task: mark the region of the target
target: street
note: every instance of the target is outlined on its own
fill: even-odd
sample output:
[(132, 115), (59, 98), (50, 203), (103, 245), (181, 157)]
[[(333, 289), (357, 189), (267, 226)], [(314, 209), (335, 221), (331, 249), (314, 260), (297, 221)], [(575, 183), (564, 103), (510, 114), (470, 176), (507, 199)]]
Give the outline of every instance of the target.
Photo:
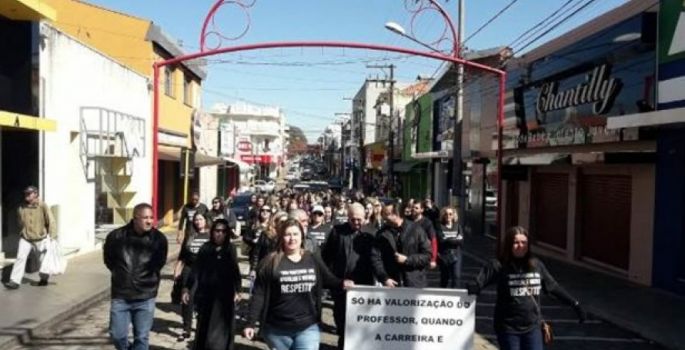
[[(597, 349), (656, 350), (665, 349), (630, 332), (592, 317), (583, 324), (578, 324), (576, 317), (572, 310), (549, 297), (542, 297), (543, 315), (553, 324), (555, 336), (554, 349), (569, 350)], [(37, 349), (46, 350), (90, 350), (111, 348), (108, 334), (109, 298), (97, 303), (82, 313), (45, 331), (34, 334), (26, 344), (12, 348), (12, 350)], [(158, 297), (154, 324), (150, 339), (151, 349), (165, 350), (178, 349), (192, 349), (192, 342), (179, 342), (175, 339), (181, 331), (181, 320), (178, 306), (170, 303), (170, 294), (173, 283), (171, 277), (173, 262), (165, 267)], [(495, 294), (494, 287), (490, 286), (478, 297), (476, 316), (476, 327), (477, 337), (474, 345), (477, 350), (496, 350), (496, 341), (492, 324), (492, 316), (494, 312)], [(474, 278), (480, 267), (481, 256), (485, 256), (492, 248), (480, 245), (480, 241), (471, 245), (471, 252), (465, 258), (463, 268), (463, 279), (468, 280)], [(323, 311), (322, 350), (336, 349), (337, 336), (335, 335), (330, 301), (325, 301)], [(238, 334), (235, 350), (268, 349), (263, 343), (248, 341)], [(439, 279), (439, 274), (435, 271), (429, 275), (431, 285), (437, 286)], [(242, 315), (247, 305), (247, 300), (242, 300), (237, 314)], [(244, 276), (247, 272), (248, 266), (243, 257), (240, 265)], [(242, 329), (242, 325), (238, 321), (238, 329)], [(246, 285), (243, 279), (245, 291)]]

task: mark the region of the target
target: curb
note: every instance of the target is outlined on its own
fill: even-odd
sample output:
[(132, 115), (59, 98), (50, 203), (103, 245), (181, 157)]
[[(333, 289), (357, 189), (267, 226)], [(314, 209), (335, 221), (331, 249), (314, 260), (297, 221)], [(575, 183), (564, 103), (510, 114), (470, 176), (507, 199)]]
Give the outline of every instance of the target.
[[(66, 320), (92, 307), (96, 304), (110, 297), (110, 285), (108, 282), (103, 288), (81, 302), (74, 305), (70, 305), (67, 309), (51, 318), (31, 328), (23, 329), (12, 335), (7, 335), (5, 340), (0, 339), (0, 350), (9, 350), (18, 346), (29, 344), (34, 335), (48, 331), (57, 324)], [(175, 263), (181, 249), (174, 249), (167, 257), (166, 267)]]

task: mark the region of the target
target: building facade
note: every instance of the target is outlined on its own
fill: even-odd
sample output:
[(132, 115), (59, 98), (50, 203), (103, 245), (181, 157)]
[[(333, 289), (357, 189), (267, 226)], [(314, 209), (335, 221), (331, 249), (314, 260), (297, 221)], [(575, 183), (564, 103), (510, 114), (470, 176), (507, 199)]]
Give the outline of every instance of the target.
[(279, 107), (265, 107), (252, 105), (245, 103), (236, 103), (229, 105), (218, 104), (213, 107), (211, 115), (219, 120), (219, 127), (221, 131), (221, 145), (220, 154), (237, 164), (249, 164), (251, 171), (243, 172), (250, 177), (241, 177), (241, 187), (249, 186), (253, 180), (269, 178), (275, 179), (282, 175), (286, 158), (285, 154), (286, 124), (285, 116)]
[(658, 1), (631, 1), (549, 42), (508, 64), (507, 115), (503, 171), (503, 224), (500, 229), (519, 224), (529, 228), (535, 251), (646, 285), (652, 285), (654, 266), (654, 228), (657, 145), (655, 133), (648, 128), (635, 127), (607, 128), (607, 120), (621, 115), (647, 119), (656, 106), (656, 36)]

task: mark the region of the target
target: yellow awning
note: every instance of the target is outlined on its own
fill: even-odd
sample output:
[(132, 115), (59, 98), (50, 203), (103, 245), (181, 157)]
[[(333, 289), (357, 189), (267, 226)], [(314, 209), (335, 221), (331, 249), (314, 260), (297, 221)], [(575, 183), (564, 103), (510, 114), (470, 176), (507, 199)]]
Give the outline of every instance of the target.
[(55, 9), (48, 5), (43, 0), (0, 0), (0, 16), (6, 17), (13, 20), (38, 21), (44, 19), (55, 21), (57, 17), (57, 13)]
[(57, 127), (57, 122), (54, 120), (15, 113), (0, 110), (0, 127), (7, 127), (23, 129), (47, 131), (56, 131)]

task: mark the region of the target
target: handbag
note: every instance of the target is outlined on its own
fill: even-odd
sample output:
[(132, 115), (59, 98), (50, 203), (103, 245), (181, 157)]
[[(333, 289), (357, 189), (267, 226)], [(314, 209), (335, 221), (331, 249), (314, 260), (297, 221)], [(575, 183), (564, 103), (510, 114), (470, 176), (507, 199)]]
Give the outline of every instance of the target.
[(541, 309), (539, 304), (532, 293), (528, 293), (535, 304), (537, 313), (541, 321), (541, 330), (544, 344), (549, 345), (553, 344), (554, 336), (552, 327), (550, 323), (544, 320), (541, 313)]

